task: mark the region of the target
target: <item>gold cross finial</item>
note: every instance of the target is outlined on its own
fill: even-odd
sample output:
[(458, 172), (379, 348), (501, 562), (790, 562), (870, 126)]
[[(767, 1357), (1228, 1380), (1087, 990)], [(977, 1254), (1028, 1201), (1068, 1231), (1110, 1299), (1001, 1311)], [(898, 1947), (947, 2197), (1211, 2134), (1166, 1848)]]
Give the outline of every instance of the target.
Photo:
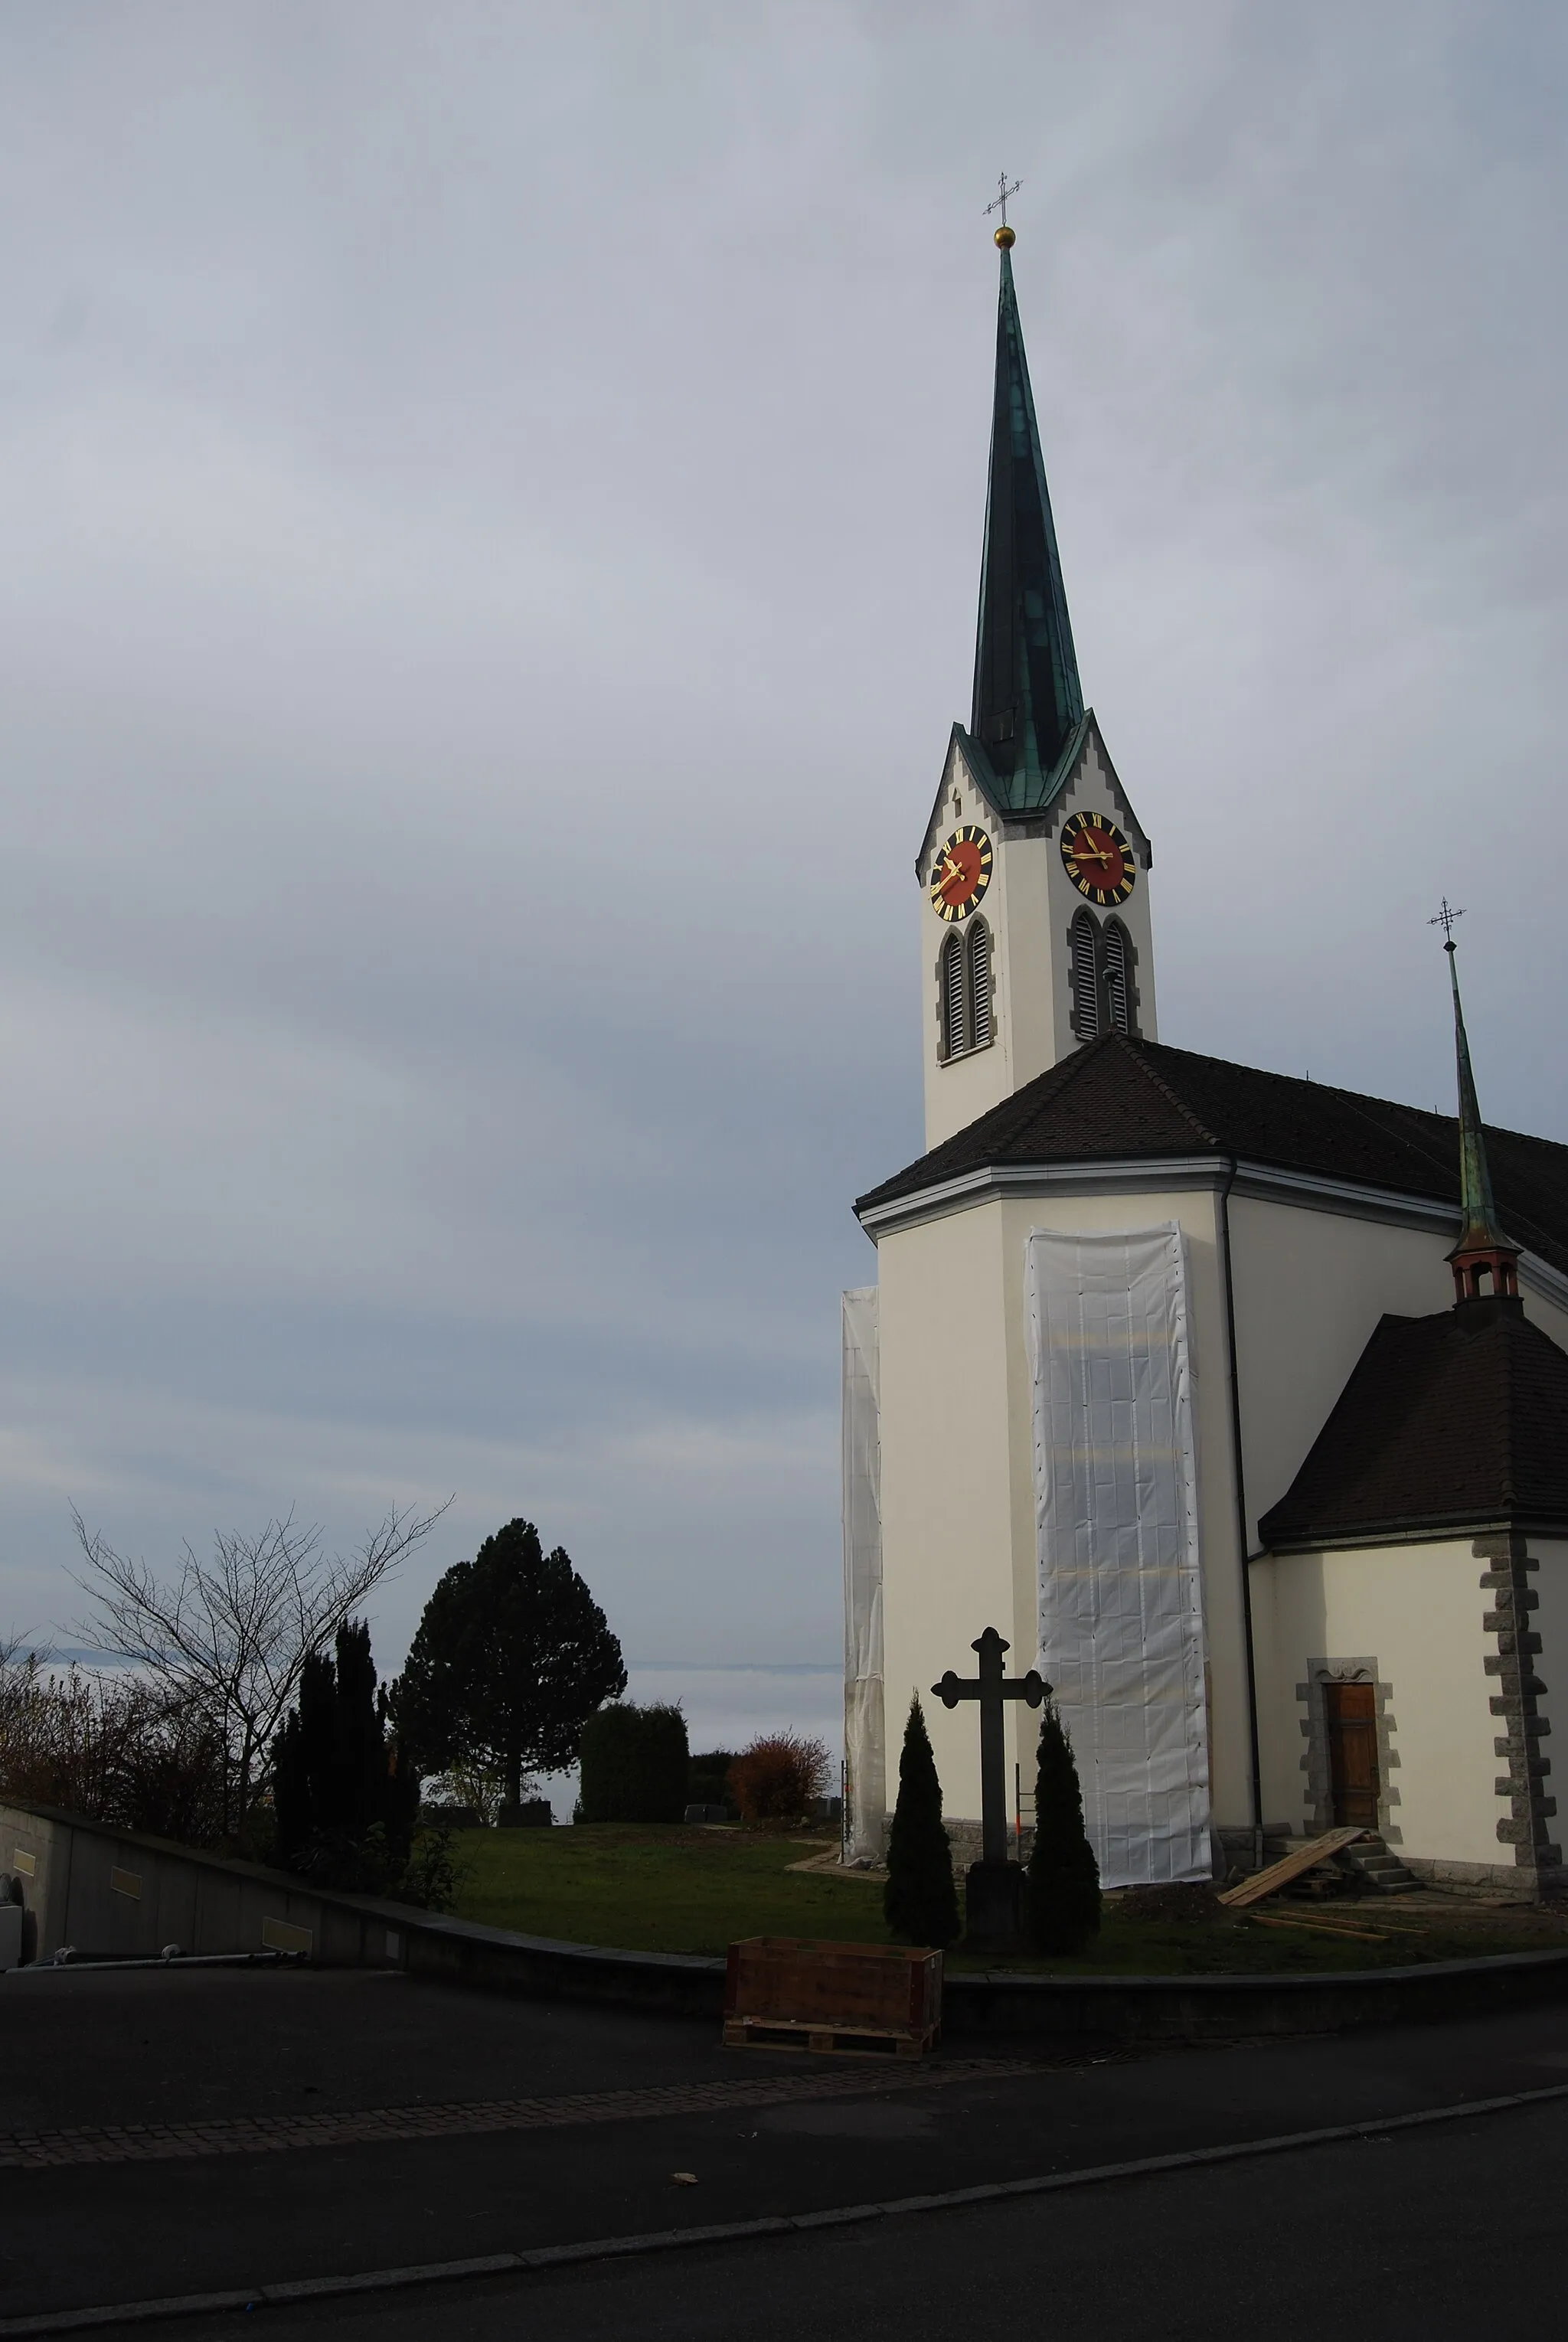
[(1453, 951), (1456, 947), (1453, 942), (1453, 929), (1458, 919), (1464, 916), (1463, 908), (1452, 907), (1443, 896), (1439, 914), (1428, 921), (1429, 925), (1443, 926), (1445, 936), (1445, 950)]
[(1000, 225), (994, 233), (994, 242), (1004, 250), (1010, 248), (1015, 240), (1014, 233), (1007, 223), (1006, 205), (1008, 199), (1018, 191), (1021, 182), (1014, 180), (1009, 184), (1004, 172), (999, 175), (997, 198), (985, 207), (985, 216), (999, 211), (1001, 215)]

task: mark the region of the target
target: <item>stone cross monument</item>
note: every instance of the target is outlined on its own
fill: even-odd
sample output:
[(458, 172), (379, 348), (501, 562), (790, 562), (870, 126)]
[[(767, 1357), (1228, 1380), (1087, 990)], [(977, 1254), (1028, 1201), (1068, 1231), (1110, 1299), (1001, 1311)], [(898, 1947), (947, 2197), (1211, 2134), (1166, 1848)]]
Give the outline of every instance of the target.
[(978, 1702), (980, 1724), (983, 1849), (982, 1861), (970, 1867), (966, 1876), (966, 1941), (997, 1949), (1014, 1948), (1020, 1938), (1021, 1868), (1007, 1859), (1007, 1812), (1004, 1728), (1004, 1701), (1022, 1700), (1032, 1709), (1039, 1707), (1050, 1687), (1034, 1668), (1019, 1678), (1006, 1679), (1003, 1657), (1011, 1646), (994, 1627), (987, 1627), (973, 1646), (979, 1658), (977, 1677), (961, 1680), (950, 1668), (931, 1689), (948, 1709), (956, 1708), (962, 1699)]

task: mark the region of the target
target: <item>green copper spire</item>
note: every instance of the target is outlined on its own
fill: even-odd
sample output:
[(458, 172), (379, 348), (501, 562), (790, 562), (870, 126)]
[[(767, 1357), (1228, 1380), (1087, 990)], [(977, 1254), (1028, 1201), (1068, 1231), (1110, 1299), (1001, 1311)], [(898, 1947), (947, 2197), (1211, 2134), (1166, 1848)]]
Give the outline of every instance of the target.
[(1054, 773), (1084, 712), (1013, 279), (1011, 252), (1014, 232), (1005, 225), (996, 232), (1001, 267), (993, 429), (971, 732), (990, 758), (1004, 809), (1024, 812), (1045, 803)]
[(1457, 947), (1452, 936), (1453, 922), (1463, 913), (1451, 909), (1445, 902), (1435, 924), (1444, 925), (1454, 1019), (1459, 1113), (1462, 1226), (1459, 1241), (1449, 1256), (1460, 1301), (1483, 1296), (1482, 1271), (1490, 1271), (1490, 1290), (1495, 1294), (1516, 1294), (1518, 1250), (1503, 1232), (1495, 1209), (1457, 976)]

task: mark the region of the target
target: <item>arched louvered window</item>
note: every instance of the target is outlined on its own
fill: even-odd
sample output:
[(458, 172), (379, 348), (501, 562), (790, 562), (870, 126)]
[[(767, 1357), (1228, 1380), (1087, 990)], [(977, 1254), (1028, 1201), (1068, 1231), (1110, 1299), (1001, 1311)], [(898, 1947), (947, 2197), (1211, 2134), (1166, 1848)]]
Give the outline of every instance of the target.
[(994, 1032), (992, 965), (992, 938), (984, 918), (974, 917), (968, 931), (968, 960), (967, 981), (969, 1017), (969, 1046), (976, 1049), (990, 1046)]
[(1081, 1042), (1095, 1039), (1103, 1029), (1100, 934), (1097, 923), (1088, 909), (1081, 909), (1074, 916), (1071, 930), (1071, 976), (1073, 998), (1072, 1026)]
[(965, 939), (961, 931), (950, 928), (944, 939), (939, 964), (940, 1056), (945, 1061), (964, 1053), (969, 1046), (968, 956)]
[(1081, 1041), (1089, 1041), (1110, 1030), (1130, 1035), (1136, 1034), (1134, 968), (1135, 956), (1129, 932), (1118, 918), (1109, 918), (1103, 926), (1086, 908), (1075, 914), (1070, 933), (1073, 1029)]
[(1126, 1035), (1134, 1031), (1132, 968), (1133, 956), (1130, 937), (1121, 921), (1113, 917), (1107, 921), (1102, 934), (1104, 975), (1104, 994), (1111, 1028)]

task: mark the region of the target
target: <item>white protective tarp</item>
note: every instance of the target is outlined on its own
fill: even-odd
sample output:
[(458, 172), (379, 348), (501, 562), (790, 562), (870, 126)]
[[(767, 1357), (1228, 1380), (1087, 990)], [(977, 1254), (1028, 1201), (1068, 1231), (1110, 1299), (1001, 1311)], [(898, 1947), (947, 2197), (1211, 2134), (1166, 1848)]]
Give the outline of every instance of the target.
[(1041, 1670), (1053, 1685), (1076, 1754), (1090, 1834), (1106, 1887), (1209, 1877), (1212, 1871), (1203, 1630), (1183, 1244), (1175, 1223), (1146, 1231), (1089, 1236), (1034, 1229), (1027, 1241), (1026, 1302), (1033, 1389)]
[(878, 1296), (875, 1286), (844, 1291), (843, 1298), (842, 1467), (844, 1605), (844, 1718), (845, 1797), (844, 1847), (846, 1858), (881, 1860), (886, 1808), (883, 1683), (882, 1537), (881, 1534)]

